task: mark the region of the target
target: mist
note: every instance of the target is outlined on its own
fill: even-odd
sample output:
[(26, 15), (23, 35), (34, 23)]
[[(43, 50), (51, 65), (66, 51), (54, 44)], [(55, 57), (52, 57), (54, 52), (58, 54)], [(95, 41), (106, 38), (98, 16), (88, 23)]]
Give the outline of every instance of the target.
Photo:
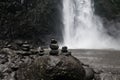
[[(94, 14), (94, 2), (93, 2), (90, 0), (64, 0), (63, 3), (63, 22), (64, 26), (63, 33), (63, 42), (62, 47), (63, 45), (67, 46), (72, 49), (118, 49), (116, 50), (120, 49), (120, 41), (119, 41), (120, 39), (118, 38), (113, 37), (114, 35), (112, 36), (107, 33), (110, 33), (106, 30), (104, 25), (103, 24), (102, 19), (98, 16)], [(108, 28), (111, 30), (113, 29)], [(113, 26), (114, 25), (109, 25), (112, 26)], [(110, 27), (112, 28), (114, 27)], [(113, 30), (115, 30), (114, 28)]]

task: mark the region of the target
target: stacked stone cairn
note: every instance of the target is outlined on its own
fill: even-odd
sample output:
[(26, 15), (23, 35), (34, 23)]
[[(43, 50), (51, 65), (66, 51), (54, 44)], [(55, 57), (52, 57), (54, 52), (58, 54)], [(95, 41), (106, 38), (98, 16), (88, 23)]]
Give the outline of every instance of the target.
[(71, 55), (71, 52), (68, 52), (68, 49), (65, 45), (63, 48), (62, 46), (61, 54), (64, 55), (68, 56)]
[(50, 46), (51, 51), (49, 53), (50, 55), (54, 55), (55, 56), (59, 54), (59, 49), (58, 51), (59, 47), (57, 42), (54, 38), (53, 40), (52, 38)]
[(39, 56), (43, 56), (44, 54), (44, 49), (41, 47), (39, 54)]
[(30, 46), (28, 42), (26, 41), (25, 41), (22, 46), (22, 50), (25, 51), (30, 51)]

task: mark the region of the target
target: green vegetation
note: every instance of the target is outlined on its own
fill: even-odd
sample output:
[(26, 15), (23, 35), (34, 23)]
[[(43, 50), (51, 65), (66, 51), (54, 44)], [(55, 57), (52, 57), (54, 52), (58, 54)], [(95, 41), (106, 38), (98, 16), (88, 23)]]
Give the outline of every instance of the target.
[(100, 15), (102, 17), (106, 17), (108, 19), (112, 20), (113, 19), (120, 18), (120, 0), (94, 0), (95, 2), (95, 6), (96, 14)]
[[(57, 7), (61, 6), (61, 0), (1, 0), (0, 3), (0, 39), (13, 39), (11, 40), (18, 39), (27, 39), (38, 40), (42, 40), (41, 38), (45, 39), (45, 38), (49, 36), (47, 35), (52, 36), (57, 36), (56, 27), (57, 26), (59, 30), (60, 25), (56, 25), (61, 23), (60, 20), (60, 9)], [(59, 31), (58, 33), (60, 33)]]

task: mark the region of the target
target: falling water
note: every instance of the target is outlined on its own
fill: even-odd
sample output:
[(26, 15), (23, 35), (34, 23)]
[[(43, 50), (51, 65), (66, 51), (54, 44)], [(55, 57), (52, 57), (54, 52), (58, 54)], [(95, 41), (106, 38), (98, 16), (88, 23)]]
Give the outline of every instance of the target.
[(109, 49), (107, 48), (118, 49), (119, 47), (119, 45), (117, 45), (116, 41), (113, 40), (113, 38), (107, 35), (102, 24), (102, 20), (97, 16), (94, 13), (94, 5), (92, 1), (90, 0), (63, 0), (63, 17), (64, 21), (63, 19), (64, 27), (63, 33), (64, 43), (62, 43), (70, 48), (83, 48), (96, 49), (94, 48), (98, 49), (105, 48)]

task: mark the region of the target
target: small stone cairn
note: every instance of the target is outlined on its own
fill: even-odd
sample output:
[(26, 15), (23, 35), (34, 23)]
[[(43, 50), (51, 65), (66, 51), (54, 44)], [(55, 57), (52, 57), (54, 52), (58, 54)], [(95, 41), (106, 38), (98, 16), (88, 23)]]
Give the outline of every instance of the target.
[(63, 48), (62, 46), (61, 54), (64, 55), (68, 56), (71, 55), (71, 52), (68, 52), (68, 49), (65, 45)]
[(22, 50), (25, 51), (30, 51), (30, 46), (28, 42), (26, 41), (25, 41), (22, 46)]
[(44, 50), (41, 46), (41, 48), (39, 54), (39, 56), (43, 56), (45, 51)]

